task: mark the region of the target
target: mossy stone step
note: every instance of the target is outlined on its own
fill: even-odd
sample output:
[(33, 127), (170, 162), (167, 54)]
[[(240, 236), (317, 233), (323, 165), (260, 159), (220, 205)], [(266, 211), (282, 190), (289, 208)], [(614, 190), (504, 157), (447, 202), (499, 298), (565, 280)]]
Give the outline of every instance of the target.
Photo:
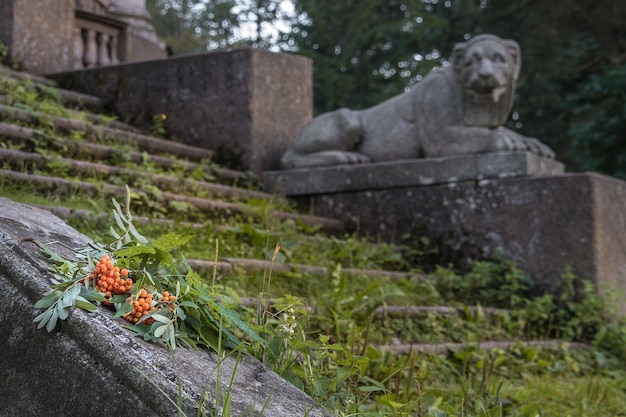
[(125, 168), (103, 164), (83, 161), (54, 156), (45, 156), (38, 153), (25, 152), (16, 150), (0, 149), (0, 160), (16, 171), (24, 171), (24, 163), (34, 164), (38, 169), (45, 170), (52, 164), (63, 166), (64, 172), (70, 175), (95, 176), (108, 178), (113, 176), (131, 178), (130, 185), (137, 179), (149, 180), (154, 185), (164, 190), (175, 191), (181, 189), (191, 192), (201, 191), (208, 193), (213, 197), (232, 198), (244, 201), (248, 199), (273, 199), (272, 195), (258, 191), (243, 189), (214, 183), (158, 174), (145, 173), (138, 169)]
[(86, 94), (64, 89), (58, 87), (56, 82), (44, 77), (32, 74), (13, 70), (5, 66), (1, 66), (0, 71), (0, 75), (6, 76), (18, 80), (26, 80), (32, 82), (34, 87), (39, 91), (44, 91), (50, 88), (54, 88), (61, 98), (62, 102), (66, 105), (77, 108), (84, 107), (94, 110), (102, 110), (104, 106), (104, 102), (101, 98)]
[[(276, 262), (271, 262), (271, 260), (264, 260), (244, 258), (220, 257), (217, 264), (213, 261), (209, 260), (192, 259), (188, 260), (191, 267), (197, 272), (201, 274), (206, 274), (211, 272), (217, 266), (217, 270), (221, 272), (229, 272), (237, 268), (239, 268), (249, 273), (262, 271), (271, 268), (274, 273), (287, 272), (299, 272), (322, 276), (326, 276), (333, 271), (324, 266)], [(365, 276), (383, 278), (394, 280), (408, 279), (417, 277), (419, 279), (427, 279), (427, 275), (405, 272), (351, 268), (341, 268), (341, 272), (351, 276)]]
[(384, 352), (392, 352), (398, 354), (405, 355), (414, 353), (441, 354), (447, 354), (451, 352), (457, 352), (469, 348), (475, 348), (483, 350), (491, 350), (495, 349), (508, 350), (516, 346), (538, 347), (545, 348), (554, 348), (567, 347), (571, 349), (589, 350), (591, 346), (587, 344), (578, 342), (571, 342), (555, 339), (557, 340), (533, 340), (499, 341), (488, 341), (465, 343), (444, 343), (422, 344), (397, 344), (375, 345), (373, 347)]
[(510, 311), (505, 309), (487, 307), (471, 306), (454, 307), (452, 306), (403, 306), (391, 305), (378, 307), (374, 312), (374, 318), (381, 320), (389, 318), (404, 318), (406, 319), (418, 316), (424, 313), (432, 313), (452, 315), (462, 315), (468, 312), (472, 314), (477, 314), (481, 313), (487, 316), (489, 316), (500, 313), (506, 313)]
[(54, 128), (66, 133), (77, 132), (83, 132), (97, 138), (104, 138), (108, 141), (113, 141), (123, 144), (135, 146), (142, 150), (149, 152), (162, 152), (198, 161), (205, 159), (209, 159), (213, 156), (213, 152), (207, 149), (195, 147), (126, 130), (97, 125), (80, 120), (50, 115), (38, 112), (33, 112), (10, 106), (0, 104), (0, 116), (7, 118), (12, 118), (21, 122), (37, 124), (46, 124), (50, 122)]
[[(7, 142), (17, 145), (27, 145), (32, 149), (46, 147), (59, 152), (66, 156), (70, 156), (75, 159), (83, 159), (103, 161), (119, 159), (122, 155), (117, 147), (78, 141), (46, 135), (41, 131), (11, 124), (0, 122), (0, 136)], [(129, 161), (138, 164), (151, 163), (160, 168), (181, 170), (185, 172), (193, 172), (199, 169), (223, 182), (237, 182), (258, 181), (255, 177), (247, 173), (180, 159), (135, 151), (123, 151), (123, 157)]]

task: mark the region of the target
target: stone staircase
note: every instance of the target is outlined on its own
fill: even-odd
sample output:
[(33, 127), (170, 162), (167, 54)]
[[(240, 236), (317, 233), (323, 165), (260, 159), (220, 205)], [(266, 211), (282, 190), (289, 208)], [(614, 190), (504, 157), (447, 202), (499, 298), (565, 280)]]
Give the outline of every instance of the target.
[[(142, 203), (135, 220), (140, 224), (175, 227), (182, 225), (199, 233), (212, 233), (215, 237), (233, 234), (237, 237), (237, 224), (247, 223), (262, 233), (286, 222), (299, 231), (298, 240), (309, 245), (339, 245), (351, 238), (340, 220), (304, 214), (292, 209), (284, 198), (263, 192), (255, 175), (217, 166), (211, 163), (212, 151), (154, 137), (134, 127), (99, 114), (102, 104), (101, 99), (57, 88), (51, 80), (1, 68), (0, 76), (0, 183), (18, 190), (28, 190), (29, 196), (40, 196), (34, 201), (24, 201), (46, 209), (69, 222), (81, 220), (94, 224), (107, 223), (111, 218), (104, 207), (89, 207), (88, 201), (104, 197), (122, 199), (126, 184)], [(507, 313), (497, 309), (472, 307), (383, 305), (372, 312), (372, 323), (381, 328), (412, 320), (422, 320), (425, 314), (432, 318), (451, 316), (464, 318), (469, 314), (478, 314), (484, 317)], [(190, 265), (200, 274), (209, 277), (216, 270), (223, 278), (236, 273), (264, 275), (268, 267), (269, 259), (254, 255), (242, 256), (220, 255), (216, 264), (213, 248), (206, 248), (207, 257), (189, 260)], [(403, 338), (401, 330), (385, 339), (372, 342), (383, 350), (390, 350), (402, 354), (419, 351), (436, 354), (462, 348), (466, 342), (460, 340), (445, 340), (435, 343), (426, 343), (417, 339)], [(349, 277), (376, 277), (392, 281), (405, 280), (428, 280), (430, 276), (407, 270), (385, 270), (379, 265), (353, 266), (348, 264), (341, 267), (341, 272)], [(328, 265), (313, 265), (298, 261), (297, 250), (284, 262), (272, 262), (273, 274), (302, 274), (315, 277), (320, 281), (330, 276), (336, 263), (330, 259)], [(50, 113), (13, 97), (11, 88), (31, 88), (34, 92), (52, 96), (65, 107)], [(507, 349), (514, 342), (504, 339), (475, 342), (478, 347)], [(542, 346), (559, 344), (559, 340), (531, 340), (523, 343)], [(254, 305), (257, 301), (253, 292), (240, 299), (243, 305)], [(83, 206), (75, 207), (58, 203), (87, 201)], [(280, 225), (272, 239), (282, 240)], [(26, 87), (14, 87), (17, 82), (25, 82)], [(586, 345), (574, 344), (570, 346), (585, 349)], [(271, 207), (263, 203), (272, 201)]]

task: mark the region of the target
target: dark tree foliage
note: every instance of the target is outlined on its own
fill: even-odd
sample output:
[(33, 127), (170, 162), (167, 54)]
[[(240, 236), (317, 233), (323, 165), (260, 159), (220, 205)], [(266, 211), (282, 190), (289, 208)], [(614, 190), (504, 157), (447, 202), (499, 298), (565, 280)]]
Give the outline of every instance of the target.
[(214, 0), (210, 1), (198, 0), (147, 0), (146, 6), (151, 15), (153, 24), (158, 34), (162, 38), (173, 53), (178, 54), (202, 52), (212, 49), (223, 48), (231, 45), (235, 29), (238, 24), (237, 16), (233, 9), (236, 4), (236, 0)]
[(434, 67), (442, 64), (447, 58), (455, 41), (462, 39), (464, 33), (473, 31), (472, 20), (466, 17), (478, 12), (478, 6), (466, 1), (446, 2), (441, 1), (353, 0), (335, 0), (331, 2), (312, 0), (296, 0), (295, 4), (301, 19), (292, 34), (298, 47), (298, 53), (314, 59), (315, 111), (319, 113), (341, 107), (360, 108), (370, 106), (401, 92), (407, 87), (418, 81)]
[(554, 148), (558, 159), (565, 161), (569, 170), (592, 170), (625, 178), (624, 156), (626, 152), (626, 108), (623, 104), (626, 72), (626, 3), (607, 0), (564, 0), (547, 2), (540, 0), (513, 1), (507, 0), (489, 0), (476, 22), (481, 30), (516, 39), (522, 47), (522, 72), (514, 114), (518, 116), (511, 127), (517, 126), (525, 134), (539, 138)]

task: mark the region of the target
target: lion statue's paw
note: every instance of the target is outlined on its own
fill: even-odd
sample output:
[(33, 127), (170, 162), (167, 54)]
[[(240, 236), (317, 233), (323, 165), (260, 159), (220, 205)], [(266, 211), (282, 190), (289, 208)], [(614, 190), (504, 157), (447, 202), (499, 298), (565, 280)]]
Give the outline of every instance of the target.
[(370, 158), (368, 156), (361, 153), (337, 150), (332, 150), (330, 151), (322, 151), (310, 153), (300, 154), (290, 151), (286, 152), (281, 161), (283, 168), (287, 169), (334, 165), (349, 164), (356, 164), (370, 162)]
[(370, 158), (366, 155), (357, 152), (339, 151), (335, 151), (335, 160), (337, 164), (357, 164), (370, 162)]
[(544, 157), (554, 159), (556, 155), (554, 151), (548, 146), (539, 141), (538, 139), (534, 138), (527, 137), (525, 139), (528, 150), (534, 153)]
[(498, 151), (528, 151), (543, 157), (554, 159), (555, 155), (554, 151), (548, 146), (544, 144), (537, 139), (524, 136), (508, 129), (500, 127), (501, 128), (497, 128), (496, 141), (496, 147)]

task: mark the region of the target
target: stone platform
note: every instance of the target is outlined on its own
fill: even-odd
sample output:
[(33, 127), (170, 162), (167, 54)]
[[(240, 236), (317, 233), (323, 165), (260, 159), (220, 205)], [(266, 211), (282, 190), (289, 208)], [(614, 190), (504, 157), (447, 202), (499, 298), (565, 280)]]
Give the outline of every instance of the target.
[(386, 189), (402, 187), (423, 186), (477, 179), (508, 178), (524, 176), (543, 176), (564, 173), (564, 164), (526, 152), (512, 152), (510, 153), (491, 153), (461, 156), (393, 161), (365, 164), (345, 165), (264, 172), (264, 188), (270, 192), (275, 192), (289, 196), (312, 195), (341, 192)]
[[(594, 173), (563, 174), (561, 163), (523, 154), (480, 155), (458, 158), (330, 167), (314, 169), (266, 173), (265, 182), (269, 190), (291, 194), (303, 207), (309, 207), (317, 214), (341, 219), (363, 234), (387, 241), (400, 242), (404, 234), (417, 230), (441, 245), (442, 262), (492, 257), (497, 252), (515, 261), (549, 290), (569, 264), (577, 274), (602, 284), (626, 290), (626, 211), (623, 207), (626, 200), (626, 182)], [(499, 174), (495, 168), (514, 162)]]

